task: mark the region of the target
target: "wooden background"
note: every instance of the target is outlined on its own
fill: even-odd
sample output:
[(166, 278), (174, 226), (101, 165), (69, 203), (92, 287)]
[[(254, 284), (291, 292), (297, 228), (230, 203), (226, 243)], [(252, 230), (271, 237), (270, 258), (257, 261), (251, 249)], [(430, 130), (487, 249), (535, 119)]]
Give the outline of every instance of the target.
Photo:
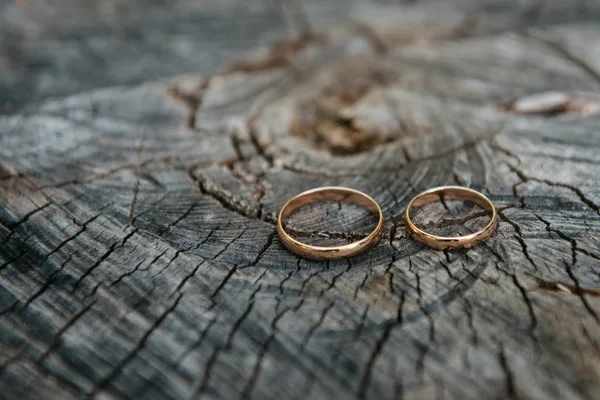
[[(130, 398), (383, 399), (501, 399), (598, 399), (600, 390), (600, 2), (587, 0), (325, 1), (164, 1), (0, 0), (0, 397), (10, 399)], [(322, 185), (345, 185), (365, 191), (381, 203), (386, 219), (384, 238), (372, 251), (348, 260), (321, 262), (301, 260), (283, 249), (274, 231), (275, 214), (286, 200), (300, 191)], [(484, 191), (501, 211), (498, 233), (487, 243), (469, 251), (440, 252), (418, 245), (406, 235), (402, 215), (405, 205), (419, 191), (442, 184), (458, 184)], [(372, 221), (362, 210), (342, 204), (311, 207), (289, 221), (297, 236), (319, 243), (351, 240), (367, 231)], [(420, 222), (439, 232), (459, 233), (474, 229), (487, 217), (459, 204), (435, 204), (420, 214)]]

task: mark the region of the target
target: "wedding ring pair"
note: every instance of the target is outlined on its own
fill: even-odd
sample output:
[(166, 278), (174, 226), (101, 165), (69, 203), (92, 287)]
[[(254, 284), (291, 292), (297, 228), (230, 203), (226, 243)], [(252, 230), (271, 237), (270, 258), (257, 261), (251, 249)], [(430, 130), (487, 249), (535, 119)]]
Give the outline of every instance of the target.
[[(306, 258), (314, 260), (326, 260), (346, 258), (362, 253), (373, 247), (380, 239), (382, 234), (384, 219), (382, 210), (376, 201), (368, 195), (357, 190), (344, 187), (322, 187), (303, 192), (290, 200), (282, 207), (277, 220), (277, 231), (280, 238), (285, 247), (292, 252)], [(415, 240), (430, 247), (440, 250), (471, 248), (489, 239), (495, 231), (497, 224), (497, 214), (494, 206), (490, 200), (481, 193), (468, 188), (457, 186), (441, 186), (424, 191), (413, 198), (408, 205), (405, 212), (406, 228)], [(359, 240), (348, 244), (336, 246), (316, 246), (300, 242), (287, 233), (284, 227), (284, 221), (296, 210), (306, 205), (323, 201), (334, 201), (354, 203), (367, 209), (377, 216), (378, 222), (374, 230), (367, 236)], [(468, 235), (452, 237), (448, 236), (440, 236), (428, 233), (416, 226), (411, 219), (411, 212), (427, 204), (439, 200), (459, 200), (470, 201), (491, 214), (491, 220), (484, 228)]]

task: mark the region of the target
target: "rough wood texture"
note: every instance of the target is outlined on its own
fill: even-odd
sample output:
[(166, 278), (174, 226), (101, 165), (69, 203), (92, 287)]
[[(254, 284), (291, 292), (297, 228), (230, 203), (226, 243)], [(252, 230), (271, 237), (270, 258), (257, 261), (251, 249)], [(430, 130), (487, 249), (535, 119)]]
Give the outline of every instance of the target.
[[(600, 394), (600, 99), (600, 3), (568, 0), (530, 3), (498, 2), (407, 2), (397, 5), (319, 2), (290, 13), (301, 31), (284, 38), (285, 23), (275, 11), (254, 27), (282, 36), (270, 46), (257, 34), (258, 51), (237, 54), (246, 47), (227, 44), (245, 24), (231, 24), (232, 31), (203, 38), (203, 30), (189, 33), (196, 50), (211, 45), (227, 55), (184, 50), (182, 57), (203, 62), (198, 75), (74, 94), (87, 86), (76, 76), (60, 75), (69, 82), (52, 90), (27, 77), (43, 78), (44, 67), (7, 82), (9, 101), (26, 102), (57, 94), (72, 95), (21, 108), (20, 113), (0, 117), (0, 392), (4, 398), (306, 398), (449, 398), (592, 399)], [(279, 208), (290, 196), (311, 187), (334, 184), (362, 189), (379, 201), (386, 215), (386, 232), (380, 244), (367, 254), (337, 262), (308, 262), (282, 249), (272, 224)], [(417, 191), (442, 184), (457, 183), (485, 191), (502, 213), (498, 232), (487, 244), (467, 251), (441, 252), (419, 246), (405, 235), (401, 212)], [(297, 234), (318, 241), (349, 240), (368, 229), (369, 217), (352, 206), (314, 206), (290, 222)], [(450, 205), (428, 207), (420, 221), (442, 231), (465, 232), (486, 218), (479, 212)], [(138, 60), (114, 60), (105, 49), (106, 68), (93, 62), (84, 69), (102, 68), (111, 84)], [(86, 52), (107, 42), (93, 31), (74, 38)], [(195, 9), (210, 22), (213, 10), (235, 9), (233, 2)], [(19, 75), (19, 66), (3, 63), (8, 72)], [(168, 18), (166, 13), (156, 17), (158, 31)], [(178, 32), (162, 33), (176, 42)], [(16, 54), (3, 50), (4, 62)], [(104, 83), (91, 78), (90, 88)], [(131, 73), (141, 81), (145, 72)], [(161, 59), (154, 66), (171, 64)]]

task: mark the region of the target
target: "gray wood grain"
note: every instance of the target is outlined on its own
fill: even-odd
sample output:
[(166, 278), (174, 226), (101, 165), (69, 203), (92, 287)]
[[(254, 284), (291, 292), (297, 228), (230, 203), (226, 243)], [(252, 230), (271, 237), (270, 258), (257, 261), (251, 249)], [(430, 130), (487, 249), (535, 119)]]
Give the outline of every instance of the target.
[[(448, 398), (593, 399), (600, 393), (600, 109), (599, 2), (538, 2), (400, 2), (392, 4), (326, 2), (285, 5), (288, 19), (267, 4), (256, 8), (280, 17), (255, 20), (262, 33), (245, 34), (246, 22), (225, 15), (231, 10), (249, 16), (236, 2), (191, 5), (163, 13), (161, 2), (129, 2), (100, 29), (96, 10), (51, 29), (77, 33), (78, 48), (89, 52), (105, 32), (131, 16), (145, 33), (188, 16), (220, 25), (193, 42), (177, 62), (165, 63), (149, 37), (132, 47), (155, 59), (134, 72), (135, 51), (123, 59), (104, 49), (106, 81), (68, 76), (79, 66), (84, 78), (91, 69), (78, 58), (48, 88), (38, 82), (55, 67), (24, 71), (3, 63), (5, 95), (21, 111), (0, 117), (0, 390), (3, 398), (315, 398)], [(386, 219), (384, 239), (371, 251), (348, 260), (316, 262), (300, 259), (282, 248), (273, 228), (278, 209), (294, 194), (321, 185), (343, 185), (363, 190), (381, 203)], [(484, 191), (501, 211), (498, 232), (484, 245), (466, 251), (440, 252), (418, 245), (405, 233), (402, 213), (413, 194), (441, 184), (458, 184)], [(313, 206), (289, 221), (296, 234), (318, 243), (343, 242), (365, 233), (372, 219), (358, 208), (335, 204)], [(476, 210), (455, 203), (428, 207), (417, 218), (440, 233), (457, 234), (477, 229), (487, 218)], [(44, 9), (25, 8), (34, 26), (50, 30)], [(175, 43), (183, 26), (161, 33)], [(60, 34), (47, 39), (59, 47), (70, 41)], [(7, 4), (2, 18), (12, 19), (16, 4)], [(156, 41), (171, 55), (175, 50), (162, 39)], [(56, 63), (51, 45), (44, 54)], [(210, 46), (226, 55), (202, 50)], [(11, 60), (5, 49), (0, 59)]]

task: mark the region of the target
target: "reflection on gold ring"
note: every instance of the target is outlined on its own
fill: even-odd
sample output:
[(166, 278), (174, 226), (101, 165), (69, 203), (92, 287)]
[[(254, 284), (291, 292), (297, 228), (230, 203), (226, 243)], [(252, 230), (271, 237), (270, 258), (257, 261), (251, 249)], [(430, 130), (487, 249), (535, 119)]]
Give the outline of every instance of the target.
[[(376, 201), (369, 196), (357, 190), (343, 187), (321, 187), (304, 192), (296, 196), (287, 202), (282, 208), (279, 214), (277, 222), (277, 232), (282, 242), (287, 249), (294, 253), (313, 260), (322, 260), (339, 259), (354, 256), (367, 250), (377, 243), (380, 239), (383, 228), (383, 216), (382, 211)], [(374, 231), (364, 238), (349, 244), (337, 246), (316, 246), (303, 243), (290, 236), (285, 230), (283, 226), (283, 221), (296, 210), (305, 205), (322, 201), (341, 201), (353, 203), (366, 208), (378, 216), (378, 223)]]
[[(408, 205), (405, 212), (406, 227), (415, 240), (430, 247), (440, 250), (467, 248), (473, 247), (485, 241), (491, 237), (495, 230), (497, 225), (497, 216), (495, 207), (489, 199), (481, 193), (468, 188), (457, 186), (442, 186), (427, 190), (414, 197)], [(461, 200), (470, 201), (487, 211), (491, 213), (491, 220), (483, 229), (468, 235), (455, 237), (439, 236), (428, 233), (414, 225), (410, 217), (411, 210), (424, 206), (424, 205), (441, 199), (448, 200)]]

